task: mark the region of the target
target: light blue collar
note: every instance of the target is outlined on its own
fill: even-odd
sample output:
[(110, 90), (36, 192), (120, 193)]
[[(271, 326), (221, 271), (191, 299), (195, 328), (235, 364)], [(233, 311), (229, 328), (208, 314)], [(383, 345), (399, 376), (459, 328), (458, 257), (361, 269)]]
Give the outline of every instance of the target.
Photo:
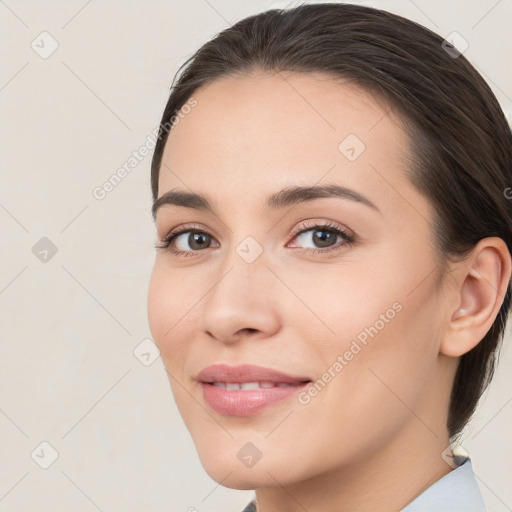
[(400, 511), (402, 512), (486, 512), (486, 508), (475, 476), (473, 472), (471, 461), (468, 457), (456, 468), (433, 484), (422, 493), (412, 502)]

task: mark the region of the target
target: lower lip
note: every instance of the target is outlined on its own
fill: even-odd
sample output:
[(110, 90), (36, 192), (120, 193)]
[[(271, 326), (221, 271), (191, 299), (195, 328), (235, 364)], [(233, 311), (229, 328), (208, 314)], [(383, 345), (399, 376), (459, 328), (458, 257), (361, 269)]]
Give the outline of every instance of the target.
[(265, 389), (262, 388), (249, 390), (229, 390), (207, 383), (201, 382), (204, 400), (217, 412), (224, 415), (235, 416), (248, 416), (256, 414), (271, 405), (288, 398), (303, 390), (310, 383), (284, 387), (276, 387)]

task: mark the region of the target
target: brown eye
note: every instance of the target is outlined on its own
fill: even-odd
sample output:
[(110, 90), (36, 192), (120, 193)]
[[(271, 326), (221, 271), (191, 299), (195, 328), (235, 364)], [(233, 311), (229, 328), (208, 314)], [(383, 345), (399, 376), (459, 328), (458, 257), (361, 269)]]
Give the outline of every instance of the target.
[(299, 238), (303, 237), (307, 233), (311, 233), (306, 236), (304, 240), (311, 240), (313, 244), (320, 248), (325, 247), (329, 247), (334, 244), (335, 244), (339, 235), (333, 231), (329, 231), (325, 229), (316, 229), (312, 230), (309, 230), (303, 233)]
[[(301, 246), (310, 244), (312, 247), (304, 247), (305, 251), (320, 252), (327, 252), (332, 249), (333, 250), (341, 246), (346, 246), (354, 243), (355, 238), (339, 228), (333, 226), (329, 223), (327, 224), (317, 224), (301, 230), (294, 235), (294, 242), (293, 246), (297, 247), (296, 241), (299, 241)], [(340, 239), (342, 242), (337, 243)]]
[(189, 232), (188, 237), (185, 237), (186, 242), (192, 250), (199, 250), (203, 249), (208, 246), (212, 239), (209, 234), (198, 232)]
[(178, 253), (185, 253), (196, 252), (210, 247), (211, 242), (213, 241), (213, 237), (204, 231), (187, 229), (189, 230), (182, 230), (178, 232), (172, 233), (165, 237), (159, 248), (165, 249), (172, 248), (172, 252)]

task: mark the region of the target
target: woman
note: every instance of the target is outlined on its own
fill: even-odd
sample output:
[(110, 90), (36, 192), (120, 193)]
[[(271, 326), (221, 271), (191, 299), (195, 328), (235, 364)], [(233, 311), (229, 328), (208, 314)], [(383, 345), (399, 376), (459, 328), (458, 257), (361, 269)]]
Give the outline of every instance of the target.
[(510, 306), (512, 207), (506, 191), (512, 182), (512, 133), (491, 89), (453, 44), (416, 23), (384, 11), (348, 4), (316, 4), (264, 12), (240, 21), (205, 44), (185, 64), (176, 77), (163, 116), (152, 165), (153, 210), (159, 242), (148, 294), (148, 313), (151, 330), (162, 357), (178, 407), (207, 473), (224, 487), (256, 490), (246, 511), (479, 511), (486, 510), (468, 457), (454, 458), (450, 447), (460, 436), (491, 376)]

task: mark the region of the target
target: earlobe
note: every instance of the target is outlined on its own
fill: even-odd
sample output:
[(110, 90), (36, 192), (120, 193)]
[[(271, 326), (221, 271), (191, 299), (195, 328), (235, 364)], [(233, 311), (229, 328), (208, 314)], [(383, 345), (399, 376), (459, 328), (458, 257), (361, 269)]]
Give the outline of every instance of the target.
[(479, 241), (470, 256), (461, 263), (455, 273), (456, 285), (452, 292), (458, 294), (454, 301), (456, 308), (448, 319), (440, 349), (440, 353), (453, 357), (458, 357), (468, 352), (478, 344), (488, 332), (496, 318), (503, 302), (510, 279), (511, 271), (511, 256), (505, 243), (500, 237), (489, 237)]

